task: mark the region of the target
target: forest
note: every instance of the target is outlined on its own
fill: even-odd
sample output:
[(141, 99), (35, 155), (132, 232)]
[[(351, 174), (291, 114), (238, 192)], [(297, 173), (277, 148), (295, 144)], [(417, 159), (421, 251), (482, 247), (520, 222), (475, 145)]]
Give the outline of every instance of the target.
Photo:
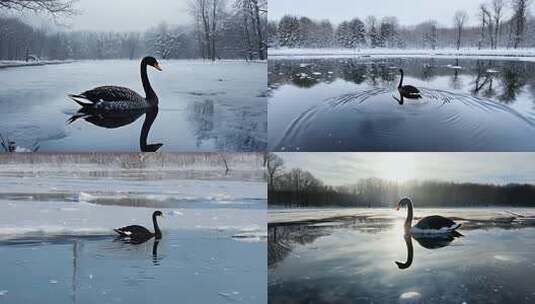
[(535, 185), (529, 184), (486, 184), (463, 182), (464, 183), (426, 180), (422, 181), (416, 180), (401, 182), (390, 181), (379, 178), (368, 178), (350, 181), (345, 186), (329, 186), (309, 172), (301, 168), (285, 169), (284, 160), (275, 154), (268, 154), (267, 159), (268, 201), (270, 206), (280, 206), (296, 208), (313, 207), (365, 207), (369, 208), (384, 207), (392, 207), (401, 197), (409, 197), (421, 207), (483, 207), (496, 206), (535, 207)]
[(188, 25), (175, 25), (162, 22), (143, 32), (122, 32), (72, 31), (68, 29), (53, 30), (49, 27), (36, 27), (25, 22), (16, 14), (29, 12), (47, 15), (52, 20), (82, 13), (76, 10), (76, 2), (67, 0), (0, 0), (0, 60), (59, 60), (76, 59), (132, 59), (141, 57), (146, 54), (154, 54), (163, 59), (184, 59), (201, 58), (210, 60), (225, 59), (262, 60), (266, 59), (266, 38), (265, 31), (267, 24), (267, 0), (191, 0), (189, 9), (193, 22)]
[[(517, 48), (527, 48), (535, 46), (535, 18), (530, 13), (530, 0), (486, 0), (480, 4), (477, 12), (458, 11), (452, 16), (450, 24), (440, 24), (435, 20), (430, 20), (414, 25), (401, 25), (395, 16), (369, 16), (363, 19), (357, 17), (334, 25), (328, 20), (313, 20), (304, 16), (297, 16), (287, 15), (278, 20), (270, 20), (267, 25), (268, 39), (268, 47), (273, 48), (283, 47), (290, 48), (347, 48), (351, 49), (370, 48), (416, 49), (473, 48), (482, 49)], [(467, 25), (472, 18), (477, 19), (476, 25)]]

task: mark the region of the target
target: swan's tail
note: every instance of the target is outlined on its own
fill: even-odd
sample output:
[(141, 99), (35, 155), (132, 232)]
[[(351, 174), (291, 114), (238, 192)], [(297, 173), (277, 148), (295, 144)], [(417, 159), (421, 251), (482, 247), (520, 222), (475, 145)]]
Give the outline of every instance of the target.
[(456, 227), (450, 228), (450, 231), (455, 231), (459, 228), (460, 228), (462, 224), (460, 224), (460, 223), (455, 226)]
[(128, 236), (128, 234), (124, 233), (124, 232), (118, 229), (113, 229), (115, 232), (119, 234), (119, 236), (124, 237)]
[(83, 107), (89, 107), (93, 105), (93, 103), (83, 102), (88, 100), (82, 95), (73, 94), (69, 94), (68, 97), (69, 97), (78, 104)]

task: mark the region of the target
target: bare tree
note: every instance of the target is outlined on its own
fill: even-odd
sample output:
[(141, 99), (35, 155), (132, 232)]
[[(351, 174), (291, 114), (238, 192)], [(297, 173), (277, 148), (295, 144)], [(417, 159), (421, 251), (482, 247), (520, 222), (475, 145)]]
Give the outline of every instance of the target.
[(486, 38), (486, 29), (488, 25), (489, 21), (487, 17), (488, 15), (487, 13), (488, 11), (485, 4), (481, 4), (479, 8), (479, 17), (481, 22), (480, 35), (480, 39), (478, 43), (478, 49), (482, 48)]
[(203, 57), (208, 58), (214, 61), (218, 58), (216, 51), (216, 45), (217, 35), (223, 14), (224, 0), (192, 0), (190, 3), (191, 12), (194, 17), (201, 26), (197, 29), (202, 31), (203, 35), (202, 43)]
[(282, 159), (280, 157), (273, 153), (268, 153), (265, 157), (266, 159), (268, 179), (269, 189), (274, 189), (274, 182), (276, 177), (283, 169), (284, 163)]
[(70, 15), (76, 12), (73, 7), (73, 5), (76, 0), (0, 0), (0, 8), (3, 8), (9, 10), (23, 11), (42, 12), (48, 13), (54, 16), (63, 15)]
[(494, 46), (495, 50), (498, 47), (499, 43), (501, 28), (501, 20), (503, 16), (503, 11), (505, 4), (504, 5), (504, 0), (493, 0), (492, 3), (493, 18), (494, 24)]
[(468, 20), (468, 14), (464, 11), (460, 10), (455, 13), (454, 18), (454, 24), (457, 30), (457, 50), (459, 50), (461, 46), (462, 37), (462, 33), (464, 28), (464, 26)]
[[(235, 5), (242, 14), (243, 20), (244, 39), (247, 43), (249, 53), (252, 53), (252, 49), (256, 49), (259, 59), (264, 60), (266, 57), (266, 44), (263, 32), (264, 32), (264, 21), (267, 10), (267, 0), (236, 0)], [(250, 36), (252, 32), (253, 34), (254, 45)], [(250, 23), (252, 30), (249, 32), (249, 23)], [(250, 58), (251, 54), (249, 54)]]
[(512, 0), (512, 6), (514, 14), (513, 16), (514, 28), (514, 43), (513, 45), (515, 49), (519, 47), (523, 41), (524, 37), (526, 23), (527, 15), (527, 11), (531, 0)]

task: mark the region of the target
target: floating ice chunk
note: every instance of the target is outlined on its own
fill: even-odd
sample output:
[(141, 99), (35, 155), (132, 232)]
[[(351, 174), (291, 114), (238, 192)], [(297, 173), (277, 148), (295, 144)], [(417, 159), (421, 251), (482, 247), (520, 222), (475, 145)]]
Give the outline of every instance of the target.
[(0, 296), (3, 296), (7, 294), (8, 292), (8, 290), (0, 290)]
[(88, 193), (84, 192), (80, 192), (78, 196), (78, 201), (81, 202), (88, 202), (95, 199), (96, 198), (92, 195)]
[(312, 74), (316, 76), (319, 76), (323, 74), (320, 72), (313, 72)]
[(399, 298), (399, 302), (402, 303), (421, 303), (422, 299), (422, 297), (420, 293), (414, 291), (410, 291), (402, 294), (401, 295)]
[(25, 153), (34, 152), (30, 149), (26, 148), (17, 146), (17, 148), (16, 146), (14, 152), (21, 153)]
[(499, 71), (493, 69), (489, 69), (485, 72), (490, 73), (499, 73)]
[(243, 230), (233, 235), (232, 236), (233, 239), (244, 242), (264, 242), (267, 237), (267, 232), (264, 230)]
[(313, 64), (307, 63), (303, 63), (299, 65), (301, 68), (305, 68), (312, 65)]
[(59, 282), (56, 280), (49, 280), (49, 283), (52, 284), (56, 284)]
[(238, 291), (234, 291), (230, 292), (218, 292), (218, 296), (219, 295), (226, 298), (231, 298), (240, 294)]

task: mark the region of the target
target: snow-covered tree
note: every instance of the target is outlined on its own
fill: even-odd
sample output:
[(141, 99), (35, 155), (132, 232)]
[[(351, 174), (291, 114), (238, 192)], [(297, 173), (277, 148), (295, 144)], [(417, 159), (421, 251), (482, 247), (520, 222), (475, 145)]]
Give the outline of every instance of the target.
[(280, 46), (285, 47), (295, 47), (299, 46), (299, 39), (298, 41), (299, 36), (298, 31), (299, 33), (299, 21), (297, 17), (287, 15), (282, 18), (279, 23), (278, 29), (278, 33)]

